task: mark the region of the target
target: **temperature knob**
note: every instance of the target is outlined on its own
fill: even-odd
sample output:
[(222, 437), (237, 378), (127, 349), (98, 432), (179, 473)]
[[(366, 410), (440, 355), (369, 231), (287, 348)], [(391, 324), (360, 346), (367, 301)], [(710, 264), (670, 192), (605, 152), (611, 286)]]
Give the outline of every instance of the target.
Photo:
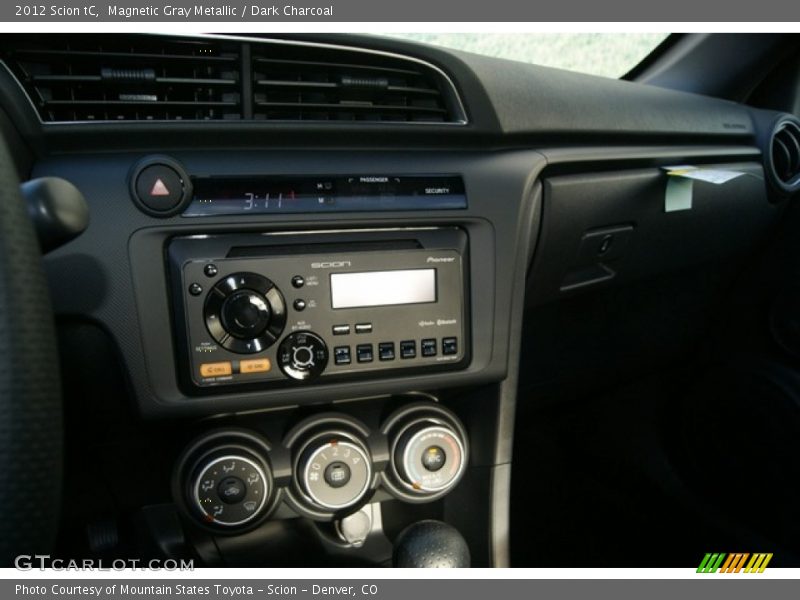
[(453, 487), (463, 474), (466, 463), (466, 453), (464, 444), (458, 434), (446, 424), (432, 420), (424, 419), (409, 426), (398, 436), (393, 455), (393, 463), (401, 482), (416, 493), (431, 494), (442, 492)]
[(314, 378), (320, 375), (328, 364), (328, 350), (324, 340), (314, 333), (308, 332), (295, 332), (286, 337), (281, 343), (278, 349), (278, 363), (284, 374), (294, 379), (301, 380), (306, 380)]
[(365, 446), (354, 438), (335, 432), (318, 435), (303, 447), (297, 465), (297, 476), (302, 494), (314, 505), (323, 509), (336, 511), (352, 506), (360, 501), (369, 489), (372, 476), (371, 460)]

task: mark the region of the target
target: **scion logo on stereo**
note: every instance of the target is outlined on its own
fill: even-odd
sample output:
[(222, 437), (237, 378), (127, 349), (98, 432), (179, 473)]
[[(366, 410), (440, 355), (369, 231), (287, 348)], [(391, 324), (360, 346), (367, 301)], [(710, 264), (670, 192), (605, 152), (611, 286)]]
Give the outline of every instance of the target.
[(337, 268), (348, 267), (352, 267), (351, 261), (339, 261), (319, 262), (315, 262), (311, 263), (311, 268), (318, 269)]

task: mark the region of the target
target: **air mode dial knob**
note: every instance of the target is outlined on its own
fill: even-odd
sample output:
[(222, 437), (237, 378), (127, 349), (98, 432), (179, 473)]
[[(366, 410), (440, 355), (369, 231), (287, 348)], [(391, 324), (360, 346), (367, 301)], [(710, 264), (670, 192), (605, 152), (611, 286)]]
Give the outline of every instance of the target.
[(227, 527), (235, 527), (244, 525), (254, 520), (262, 513), (271, 492), (271, 482), (268, 471), (260, 461), (243, 453), (235, 452), (221, 452), (200, 461), (190, 482), (190, 498), (204, 523)]

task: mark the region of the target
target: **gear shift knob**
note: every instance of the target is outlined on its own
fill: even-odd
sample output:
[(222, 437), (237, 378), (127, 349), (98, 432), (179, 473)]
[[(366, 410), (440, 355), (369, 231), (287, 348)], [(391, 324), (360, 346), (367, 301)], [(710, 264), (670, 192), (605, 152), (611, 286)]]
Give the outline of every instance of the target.
[(395, 541), (393, 555), (393, 566), (399, 568), (465, 568), (470, 566), (470, 553), (465, 540), (458, 530), (444, 522), (433, 520), (424, 520), (411, 525), (401, 532)]

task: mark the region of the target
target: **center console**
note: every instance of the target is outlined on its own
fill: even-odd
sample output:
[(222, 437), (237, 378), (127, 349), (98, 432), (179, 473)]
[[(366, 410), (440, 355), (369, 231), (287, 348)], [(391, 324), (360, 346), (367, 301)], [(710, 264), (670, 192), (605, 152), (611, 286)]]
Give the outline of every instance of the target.
[[(503, 565), (515, 383), (525, 276), (538, 223), (539, 188), (533, 175), (542, 157), (527, 151), (497, 153), (267, 151), (218, 153), (176, 150), (168, 156), (123, 154), (54, 157), (38, 164), (39, 172), (68, 178), (85, 193), (94, 222), (81, 237), (48, 257), (46, 265), (60, 318), (87, 317), (114, 342), (134, 404), (159, 468), (138, 475), (147, 500), (128, 495), (129, 476), (112, 485), (129, 514), (137, 514), (161, 554), (196, 556), (206, 565), (388, 565), (399, 547), (398, 564), (415, 564), (413, 548), (438, 538), (464, 550), (458, 565)], [(139, 472), (128, 456), (116, 457), (126, 473)], [(87, 386), (102, 385), (102, 377), (86, 375)]]

